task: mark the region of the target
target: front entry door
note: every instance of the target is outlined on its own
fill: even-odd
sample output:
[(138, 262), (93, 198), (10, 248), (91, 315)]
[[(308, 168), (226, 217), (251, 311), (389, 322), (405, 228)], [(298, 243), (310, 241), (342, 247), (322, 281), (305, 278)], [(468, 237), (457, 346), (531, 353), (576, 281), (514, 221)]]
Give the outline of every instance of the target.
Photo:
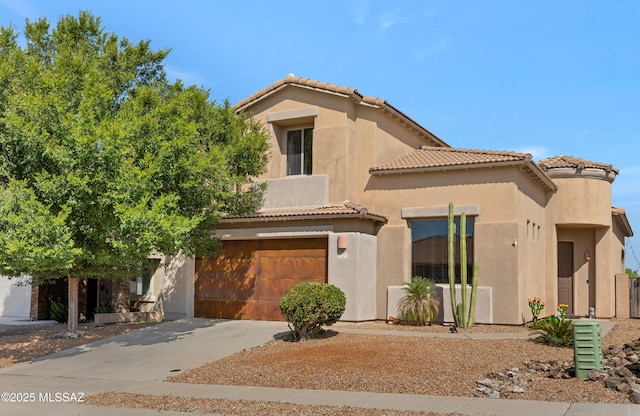
[(558, 304), (567, 304), (568, 308), (567, 313), (572, 314), (574, 313), (573, 300), (573, 276), (574, 272), (573, 253), (573, 242), (558, 242), (558, 270), (557, 274), (558, 282)]

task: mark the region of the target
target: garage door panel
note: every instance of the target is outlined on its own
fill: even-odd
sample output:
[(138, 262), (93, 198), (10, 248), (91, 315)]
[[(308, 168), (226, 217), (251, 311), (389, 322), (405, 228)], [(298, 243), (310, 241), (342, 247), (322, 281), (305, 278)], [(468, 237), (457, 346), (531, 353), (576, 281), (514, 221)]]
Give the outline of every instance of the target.
[(230, 298), (236, 298), (243, 299), (250, 298), (253, 294), (255, 290), (255, 279), (248, 277), (240, 277), (236, 278), (198, 279), (195, 286), (196, 297), (203, 298), (223, 299)]
[(195, 315), (201, 317), (237, 319), (241, 319), (242, 311), (246, 302), (245, 300), (223, 299), (200, 299), (195, 304)]
[(195, 302), (195, 316), (240, 319), (284, 320), (277, 304), (282, 295), (299, 283), (307, 281), (326, 282), (327, 271), (326, 260), (327, 240), (325, 239), (230, 241), (223, 242), (223, 253), (214, 259), (196, 259)]
[(261, 320), (281, 321), (285, 319), (278, 305), (278, 300), (267, 301), (262, 299), (257, 302), (258, 310), (256, 311), (256, 315), (262, 316)]
[(325, 250), (322, 248), (290, 248), (288, 249), (279, 249), (275, 250), (263, 249), (260, 250), (261, 257), (266, 258), (305, 258), (324, 257)]
[(295, 278), (263, 279), (259, 279), (256, 283), (255, 290), (255, 296), (261, 299), (269, 299), (278, 301), (282, 296), (294, 286), (299, 283), (306, 282), (316, 282), (321, 280), (309, 278), (301, 278), (297, 277)]
[(223, 254), (219, 257), (211, 259), (196, 259), (196, 273), (199, 277), (206, 278), (231, 278), (237, 276), (243, 276), (251, 273), (256, 274), (256, 261), (252, 251), (251, 258), (244, 255), (230, 256)]
[(297, 282), (295, 279), (260, 279), (256, 284), (256, 289), (255, 294), (258, 299), (269, 300), (280, 299), (282, 295), (292, 288)]
[(270, 259), (260, 258), (260, 273), (264, 278), (269, 280), (286, 278), (305, 279), (316, 279), (323, 280), (326, 274), (326, 266), (323, 259), (297, 258), (286, 258)]

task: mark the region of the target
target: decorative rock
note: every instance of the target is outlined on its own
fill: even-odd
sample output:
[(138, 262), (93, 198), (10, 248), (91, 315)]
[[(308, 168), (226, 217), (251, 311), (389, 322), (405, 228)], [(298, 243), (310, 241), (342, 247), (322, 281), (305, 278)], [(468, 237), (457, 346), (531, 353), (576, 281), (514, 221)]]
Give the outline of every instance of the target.
[(560, 368), (554, 368), (549, 371), (551, 379), (552, 378), (557, 379), (563, 378), (562, 375), (562, 369)]
[(630, 364), (626, 366), (630, 371), (634, 372), (637, 376), (640, 375), (640, 363), (636, 363), (638, 362), (631, 364)]
[[(629, 394), (629, 401), (640, 404), (640, 361), (640, 339), (637, 340), (626, 344), (622, 348), (610, 346), (603, 352), (603, 370), (590, 370), (587, 376), (590, 381), (604, 382), (605, 387)], [(542, 373), (550, 378), (559, 379), (567, 379), (575, 376), (575, 368), (572, 362), (558, 362), (554, 361), (544, 362), (532, 360), (526, 363), (526, 372), (521, 374), (519, 368), (515, 367), (503, 372), (489, 374), (487, 379), (477, 381), (477, 390), (490, 398), (499, 398), (501, 393), (520, 394), (524, 392), (527, 385), (526, 374)]]
[(71, 332), (67, 330), (62, 331), (62, 332), (51, 335), (51, 338), (57, 339), (74, 338), (74, 339), (85, 335), (85, 331), (81, 331), (79, 330), (75, 332)]
[(625, 383), (620, 383), (616, 386), (616, 390), (623, 393), (629, 393), (631, 390), (629, 384)]
[(525, 391), (522, 387), (518, 386), (514, 386), (507, 390), (513, 393), (516, 393), (521, 394), (519, 393), (524, 393)]
[(496, 388), (500, 387), (500, 385), (496, 380), (488, 379), (489, 378), (477, 381), (478, 384), (491, 388)]
[(612, 389), (616, 389), (618, 384), (622, 383), (622, 379), (615, 377), (611, 376), (604, 381), (606, 387)]
[(622, 366), (615, 369), (615, 373), (616, 375), (624, 378), (629, 377), (634, 377), (635, 375), (634, 373), (625, 366)]
[(589, 380), (594, 381), (599, 381), (597, 380), (603, 381), (608, 377), (608, 373), (604, 371), (594, 370), (592, 370), (588, 372), (587, 377), (588, 375)]
[(492, 391), (489, 395), (488, 393), (488, 398), (493, 399), (499, 399), (500, 397), (500, 393), (496, 391)]

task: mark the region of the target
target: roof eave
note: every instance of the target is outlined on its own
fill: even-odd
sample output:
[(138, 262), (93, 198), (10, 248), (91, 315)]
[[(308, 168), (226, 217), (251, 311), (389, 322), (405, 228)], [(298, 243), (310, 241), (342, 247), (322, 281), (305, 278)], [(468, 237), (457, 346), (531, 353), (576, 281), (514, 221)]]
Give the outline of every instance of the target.
[(232, 218), (224, 218), (219, 222), (222, 224), (246, 223), (267, 222), (298, 221), (346, 219), (355, 219), (368, 220), (374, 222), (385, 224), (389, 221), (384, 217), (370, 214), (354, 213), (352, 214), (314, 214), (267, 216), (244, 217)]
[(634, 234), (625, 212), (623, 209), (613, 209), (612, 211), (612, 215), (617, 218), (623, 228), (624, 234), (627, 237), (633, 237)]
[(528, 160), (499, 162), (479, 163), (475, 163), (455, 165), (449, 165), (425, 167), (386, 169), (369, 169), (370, 174), (376, 176), (381, 175), (398, 174), (417, 173), (436, 172), (438, 171), (443, 172), (455, 170), (466, 170), (480, 168), (507, 167), (516, 167), (520, 166), (528, 168), (531, 172), (531, 175), (535, 177), (537, 183), (547, 190), (553, 192), (557, 192), (557, 186), (533, 161)]
[(537, 177), (551, 192), (555, 193), (558, 189), (557, 185), (553, 181), (537, 164), (531, 160), (527, 160), (525, 164), (531, 170), (533, 175)]
[(381, 169), (369, 168), (369, 174), (376, 176), (380, 175), (401, 174), (413, 173), (434, 172), (440, 171), (443, 172), (454, 170), (466, 170), (487, 167), (510, 166), (516, 166), (520, 163), (509, 161), (511, 162), (489, 163), (477, 163), (454, 165), (424, 166), (426, 167), (398, 168), (385, 168)]
[(445, 147), (450, 148), (451, 146), (414, 120), (390, 104), (385, 100), (372, 97), (363, 97), (362, 103), (381, 110), (388, 114), (392, 118), (401, 122), (401, 124), (405, 124), (410, 128), (419, 133), (441, 147)]
[(376, 97), (362, 96), (356, 89), (344, 87), (299, 77), (287, 77), (269, 86), (242, 100), (233, 106), (236, 111), (243, 112), (248, 108), (265, 98), (288, 86), (309, 89), (348, 98), (357, 103), (379, 109), (421, 135), (426, 139), (442, 147), (452, 147), (434, 134), (384, 100)]

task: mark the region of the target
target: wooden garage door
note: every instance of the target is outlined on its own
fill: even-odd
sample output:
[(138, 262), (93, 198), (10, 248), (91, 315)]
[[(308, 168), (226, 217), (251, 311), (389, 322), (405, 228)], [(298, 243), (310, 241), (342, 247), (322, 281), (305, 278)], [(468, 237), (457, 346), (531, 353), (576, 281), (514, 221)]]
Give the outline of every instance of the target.
[(195, 315), (201, 317), (266, 320), (284, 320), (277, 303), (282, 295), (297, 283), (309, 281), (318, 282), (327, 282), (327, 238), (317, 239), (254, 240), (240, 241), (224, 241), (223, 252), (215, 258), (196, 258), (195, 283)]

